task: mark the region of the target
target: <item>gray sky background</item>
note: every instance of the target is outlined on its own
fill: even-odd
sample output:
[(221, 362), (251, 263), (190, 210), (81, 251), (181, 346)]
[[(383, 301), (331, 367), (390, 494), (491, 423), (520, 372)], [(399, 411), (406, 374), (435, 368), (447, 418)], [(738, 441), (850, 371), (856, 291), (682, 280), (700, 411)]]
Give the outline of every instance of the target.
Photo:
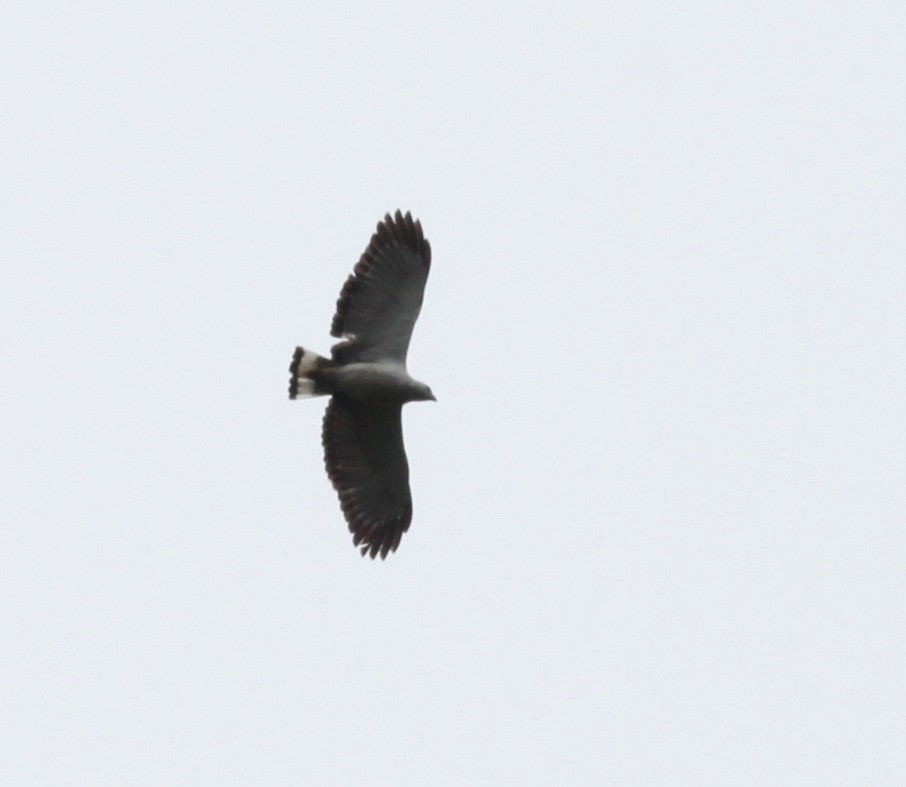
[[(0, 775), (5, 784), (886, 784), (906, 781), (906, 491), (906, 315), (905, 11), (902, 3), (257, 3), (90, 3), (5, 6), (0, 42), (0, 167), (2, 426)], [(322, 401), (288, 402), (286, 369), (296, 343), (326, 352), (337, 293), (382, 215), (399, 207), (421, 218), (435, 258), (408, 365), (440, 398), (404, 411), (416, 517), (397, 554), (381, 564), (357, 556), (321, 462)]]

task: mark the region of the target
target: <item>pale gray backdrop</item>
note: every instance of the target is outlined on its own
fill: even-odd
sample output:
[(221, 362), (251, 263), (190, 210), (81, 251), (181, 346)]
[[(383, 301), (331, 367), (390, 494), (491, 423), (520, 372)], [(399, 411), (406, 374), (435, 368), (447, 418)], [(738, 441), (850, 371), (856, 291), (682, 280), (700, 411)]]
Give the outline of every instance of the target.
[[(906, 16), (902, 3), (723, 3), (23, 3), (5, 6), (0, 42), (0, 281), (2, 716), (0, 776), (5, 784), (890, 784), (906, 782), (906, 540), (904, 47)], [(336, 295), (379, 218), (398, 207), (420, 216), (434, 249), (434, 267), (410, 355), (410, 371), (434, 387), (439, 403), (409, 405), (404, 415), (416, 518), (398, 553), (381, 564), (357, 556), (323, 469), (319, 434), (323, 401), (287, 402), (287, 367), (295, 343), (325, 352)]]

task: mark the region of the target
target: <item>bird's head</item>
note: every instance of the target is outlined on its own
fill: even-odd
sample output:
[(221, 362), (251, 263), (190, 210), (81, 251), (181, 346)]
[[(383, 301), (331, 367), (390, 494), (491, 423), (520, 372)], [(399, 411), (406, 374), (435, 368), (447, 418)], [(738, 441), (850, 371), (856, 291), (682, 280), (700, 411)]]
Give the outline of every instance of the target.
[(436, 401), (436, 398), (429, 386), (423, 383), (416, 382), (413, 392), (413, 401)]

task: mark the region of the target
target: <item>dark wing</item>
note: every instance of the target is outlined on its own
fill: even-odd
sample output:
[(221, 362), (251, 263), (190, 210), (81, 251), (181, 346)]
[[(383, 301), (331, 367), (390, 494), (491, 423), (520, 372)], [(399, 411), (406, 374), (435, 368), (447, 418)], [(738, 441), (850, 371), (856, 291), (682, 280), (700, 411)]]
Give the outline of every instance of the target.
[(340, 363), (393, 360), (404, 364), (414, 325), (421, 309), (424, 289), (430, 268), (431, 249), (418, 221), (413, 219), (408, 211), (404, 216), (398, 210), (394, 217), (386, 215), (341, 291), (331, 329), (331, 336), (346, 339), (332, 348), (333, 359)]
[(379, 552), (382, 559), (398, 547), (403, 533), (407, 531), (412, 518), (412, 505), (408, 479), (408, 465), (403, 444), (401, 420), (401, 405), (350, 402), (335, 395), (328, 405), (324, 419), (322, 436), (328, 475), (339, 495), (340, 503), (355, 544), (373, 559)]

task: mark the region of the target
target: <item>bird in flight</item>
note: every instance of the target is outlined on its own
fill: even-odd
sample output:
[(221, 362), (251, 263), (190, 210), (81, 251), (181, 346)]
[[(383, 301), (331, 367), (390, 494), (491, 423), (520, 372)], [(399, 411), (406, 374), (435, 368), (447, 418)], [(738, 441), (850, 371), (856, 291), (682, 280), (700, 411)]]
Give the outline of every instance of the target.
[(393, 217), (387, 214), (341, 290), (330, 334), (342, 340), (332, 347), (330, 359), (297, 346), (290, 366), (289, 398), (331, 395), (323, 421), (322, 438), (327, 473), (339, 497), (340, 505), (355, 543), (363, 555), (385, 558), (397, 548), (412, 519), (408, 464), (403, 442), (401, 419), (402, 405), (409, 401), (436, 400), (430, 388), (407, 374), (406, 358), (412, 332), (420, 311), (432, 252), (418, 221), (398, 210)]

